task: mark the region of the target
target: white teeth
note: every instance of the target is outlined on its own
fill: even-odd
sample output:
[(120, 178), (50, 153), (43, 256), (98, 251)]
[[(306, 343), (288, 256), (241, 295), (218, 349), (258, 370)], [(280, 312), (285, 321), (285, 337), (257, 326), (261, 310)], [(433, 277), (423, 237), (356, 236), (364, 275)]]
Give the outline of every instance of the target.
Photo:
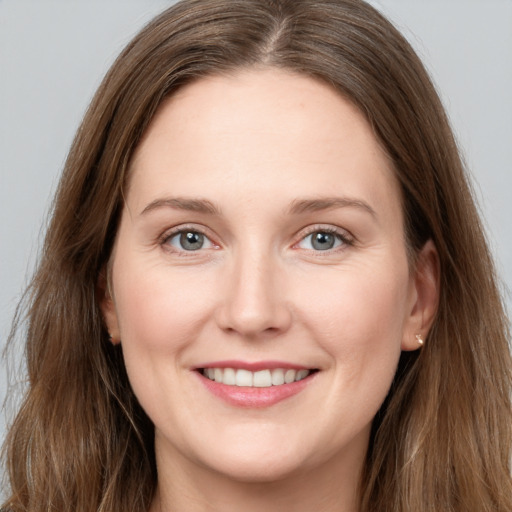
[(253, 373), (249, 371), (241, 369), (240, 369), (236, 371), (236, 386), (245, 387), (252, 387), (253, 385)]
[(270, 370), (263, 370), (261, 371), (255, 372), (253, 378), (253, 386), (256, 387), (270, 387), (272, 384), (271, 375)]
[(284, 380), (286, 384), (290, 383), (295, 381), (296, 373), (298, 373), (294, 370), (290, 370), (292, 369), (289, 370), (288, 369), (284, 375)]
[(204, 376), (213, 381), (227, 385), (245, 387), (258, 387), (262, 388), (287, 384), (302, 380), (310, 375), (311, 371), (304, 369), (300, 370), (288, 369), (269, 369), (253, 372), (243, 369), (236, 370), (232, 368), (207, 368), (202, 371)]
[(227, 385), (236, 385), (236, 374), (234, 369), (230, 368), (225, 368), (223, 374), (223, 383)]
[(284, 370), (280, 369), (275, 369), (273, 370), (272, 371), (272, 385), (277, 386), (275, 385), (280, 385), (284, 384)]
[(295, 376), (295, 381), (299, 381), (303, 379), (308, 376), (309, 372), (308, 370), (304, 370), (304, 369), (298, 371), (296, 377)]

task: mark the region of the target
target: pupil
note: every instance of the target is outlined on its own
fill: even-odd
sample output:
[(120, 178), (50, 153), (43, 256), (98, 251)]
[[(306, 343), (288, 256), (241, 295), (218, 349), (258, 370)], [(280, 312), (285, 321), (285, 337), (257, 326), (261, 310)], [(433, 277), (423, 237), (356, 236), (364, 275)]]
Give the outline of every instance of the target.
[(203, 245), (204, 241), (204, 237), (202, 234), (193, 232), (188, 232), (182, 234), (180, 238), (180, 242), (182, 246), (185, 250), (190, 250), (192, 251), (200, 249)]
[(329, 233), (319, 232), (313, 235), (312, 245), (314, 249), (321, 250), (326, 250), (331, 249), (334, 245), (335, 239), (333, 235)]

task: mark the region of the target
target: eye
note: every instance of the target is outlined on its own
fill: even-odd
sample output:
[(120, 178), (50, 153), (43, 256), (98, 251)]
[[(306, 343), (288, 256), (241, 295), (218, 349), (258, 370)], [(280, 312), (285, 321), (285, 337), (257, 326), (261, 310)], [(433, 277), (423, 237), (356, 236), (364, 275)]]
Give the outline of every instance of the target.
[(317, 230), (307, 235), (298, 243), (298, 247), (309, 250), (320, 251), (325, 251), (337, 248), (343, 244), (349, 244), (348, 240), (342, 235), (334, 231), (327, 230)]
[(201, 249), (207, 249), (213, 247), (212, 242), (203, 234), (197, 231), (191, 230), (181, 230), (166, 238), (165, 244), (169, 245), (178, 250), (190, 252), (191, 251), (197, 251)]

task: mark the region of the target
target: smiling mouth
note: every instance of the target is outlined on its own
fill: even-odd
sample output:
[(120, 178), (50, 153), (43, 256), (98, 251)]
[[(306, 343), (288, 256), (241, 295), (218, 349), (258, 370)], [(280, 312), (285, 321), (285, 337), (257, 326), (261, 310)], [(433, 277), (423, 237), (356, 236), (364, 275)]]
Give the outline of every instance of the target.
[(303, 380), (319, 370), (313, 369), (298, 369), (300, 370), (279, 368), (269, 369), (265, 369), (253, 372), (245, 369), (223, 368), (199, 368), (198, 370), (203, 376), (212, 381), (229, 386), (263, 388), (267, 388), (289, 384)]

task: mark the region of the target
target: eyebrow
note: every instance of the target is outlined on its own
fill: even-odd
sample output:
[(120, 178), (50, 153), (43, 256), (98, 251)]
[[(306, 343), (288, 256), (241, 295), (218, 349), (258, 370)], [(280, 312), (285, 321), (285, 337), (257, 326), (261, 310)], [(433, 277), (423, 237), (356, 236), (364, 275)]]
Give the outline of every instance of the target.
[(174, 209), (190, 211), (213, 215), (220, 215), (220, 210), (211, 202), (204, 199), (195, 199), (181, 198), (165, 198), (157, 199), (148, 204), (142, 211), (140, 215), (143, 215), (160, 208), (169, 207)]
[(377, 215), (375, 211), (367, 202), (357, 199), (342, 197), (330, 197), (326, 198), (317, 198), (296, 200), (292, 202), (288, 213), (295, 214), (308, 213), (331, 209), (350, 207), (360, 209), (370, 214), (376, 219)]
[[(357, 199), (342, 197), (330, 197), (326, 198), (297, 199), (293, 201), (288, 209), (288, 213), (292, 215), (321, 211), (330, 209), (351, 207), (363, 210), (375, 217), (378, 217), (375, 211), (367, 202)], [(155, 200), (150, 203), (142, 210), (141, 216), (155, 210), (162, 208), (170, 208), (212, 215), (220, 215), (220, 210), (215, 204), (208, 200), (176, 197), (177, 198), (160, 198)]]

